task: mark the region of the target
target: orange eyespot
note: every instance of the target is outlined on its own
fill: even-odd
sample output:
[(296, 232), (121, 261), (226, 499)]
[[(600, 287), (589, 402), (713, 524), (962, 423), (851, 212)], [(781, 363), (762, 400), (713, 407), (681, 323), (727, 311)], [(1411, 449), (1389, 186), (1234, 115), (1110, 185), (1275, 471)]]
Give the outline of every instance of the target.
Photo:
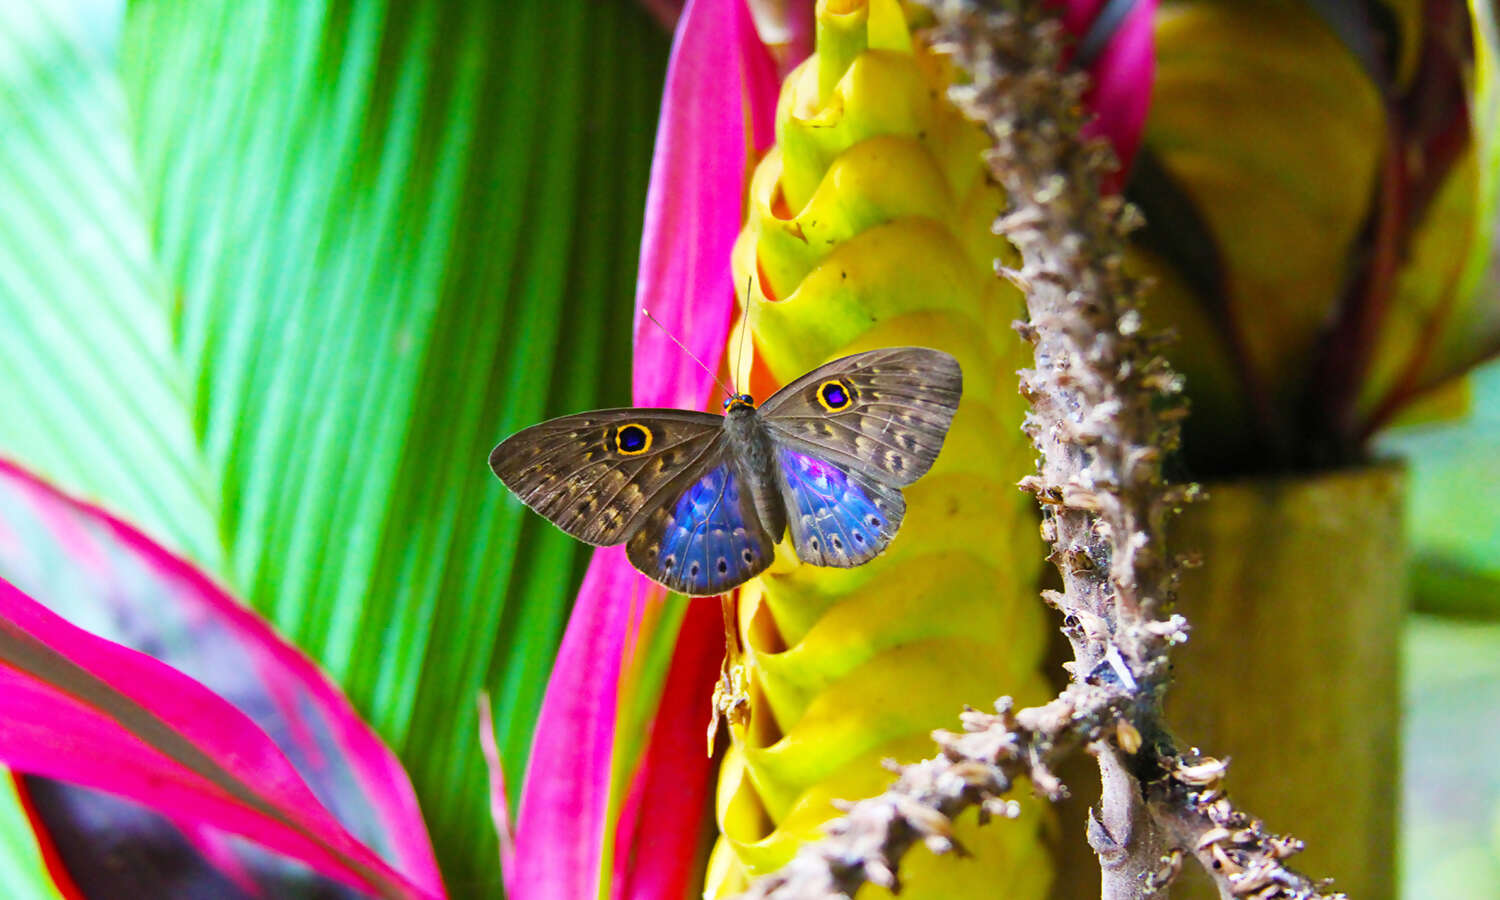
[(855, 392), (852, 386), (840, 379), (824, 381), (817, 390), (815, 396), (820, 405), (828, 412), (839, 412), (848, 408), (852, 403), (855, 397)]
[(621, 455), (630, 456), (639, 455), (648, 451), (652, 445), (653, 435), (650, 429), (638, 423), (627, 423), (616, 428), (614, 435), (615, 448)]

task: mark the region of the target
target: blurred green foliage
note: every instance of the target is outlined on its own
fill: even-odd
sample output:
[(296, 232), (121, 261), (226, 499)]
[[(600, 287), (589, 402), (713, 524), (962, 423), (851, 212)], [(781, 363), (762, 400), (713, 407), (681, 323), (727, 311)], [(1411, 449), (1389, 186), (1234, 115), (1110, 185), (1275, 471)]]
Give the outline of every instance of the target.
[(168, 0), (27, 0), (0, 5), (0, 380), (0, 452), (124, 516), (195, 559), (324, 664), (404, 760), (418, 791), (450, 889), (457, 897), (498, 893), (500, 877), (476, 729), (475, 698), (482, 686), (493, 692), (507, 772), (520, 785), (531, 727), (586, 549), (522, 510), (487, 471), (486, 454), (499, 437), (551, 414), (625, 401), (636, 251), (668, 37), (635, 3), (452, 3), (435, 0), (249, 0), (184, 4)]
[(1408, 629), (1405, 658), (1404, 781), (1401, 840), (1402, 896), (1414, 900), (1461, 897), (1465, 900), (1500, 900), (1500, 768), (1496, 764), (1500, 744), (1500, 623), (1474, 623), (1417, 615)]
[(1491, 363), (1471, 376), (1469, 413), (1459, 419), (1395, 429), (1380, 440), (1380, 451), (1405, 457), (1411, 473), (1408, 516), (1412, 550), (1412, 594), (1419, 613), (1407, 625), (1404, 676), (1403, 788), (1401, 846), (1402, 897), (1420, 900), (1431, 897), (1462, 897), (1468, 900), (1500, 900), (1500, 705), (1500, 458), (1500, 363)]
[(62, 894), (52, 885), (31, 834), (31, 830), (14, 790), (12, 780), (7, 776), (0, 794), (0, 883), (8, 900), (60, 900)]
[(1500, 618), (1500, 364), (1488, 364), (1470, 377), (1469, 412), (1459, 418), (1395, 429), (1381, 437), (1380, 451), (1407, 459), (1412, 478), (1408, 512), (1413, 556), (1413, 598), (1418, 610), (1469, 617)]

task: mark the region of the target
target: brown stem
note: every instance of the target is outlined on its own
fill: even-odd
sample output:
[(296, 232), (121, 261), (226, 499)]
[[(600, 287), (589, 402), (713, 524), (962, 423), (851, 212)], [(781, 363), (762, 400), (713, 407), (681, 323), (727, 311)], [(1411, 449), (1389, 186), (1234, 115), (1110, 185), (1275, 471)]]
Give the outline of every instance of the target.
[(787, 866), (754, 882), (743, 897), (785, 900), (850, 897), (866, 882), (899, 890), (898, 861), (919, 842), (933, 852), (963, 852), (951, 834), (952, 819), (967, 808), (978, 805), (982, 822), (993, 816), (1014, 818), (1020, 807), (1004, 798), (1018, 778), (1029, 778), (1036, 789), (1056, 799), (1062, 797), (1063, 785), (1052, 773), (1052, 764), (1087, 742), (1102, 741), (1122, 712), (1109, 692), (1073, 685), (1046, 706), (1013, 712), (1009, 698), (998, 700), (994, 715), (968, 709), (962, 716), (963, 733), (934, 732), (942, 752), (927, 760), (907, 766), (890, 765), (898, 776), (895, 783), (881, 795), (843, 805), (845, 814), (827, 825), (827, 838), (803, 845)]
[(1153, 884), (1142, 876), (1157, 870), (1163, 857), (1172, 849), (1168, 837), (1145, 810), (1144, 791), (1126, 766), (1118, 750), (1105, 745), (1098, 754), (1102, 785), (1100, 812), (1090, 814), (1088, 839), (1099, 860), (1101, 871), (1103, 900), (1140, 900), (1157, 894)]

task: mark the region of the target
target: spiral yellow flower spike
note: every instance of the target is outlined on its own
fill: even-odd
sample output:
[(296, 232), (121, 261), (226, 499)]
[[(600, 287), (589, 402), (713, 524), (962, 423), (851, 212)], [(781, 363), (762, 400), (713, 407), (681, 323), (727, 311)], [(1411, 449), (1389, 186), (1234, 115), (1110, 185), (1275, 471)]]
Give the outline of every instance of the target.
[[(886, 345), (924, 345), (951, 351), (963, 365), (965, 395), (933, 471), (907, 490), (908, 516), (887, 555), (854, 570), (801, 567), (787, 550), (768, 573), (741, 591), (738, 612), (740, 683), (749, 694), (749, 714), (731, 725), (732, 744), (720, 772), (717, 805), (721, 834), (709, 868), (706, 896), (733, 894), (755, 875), (776, 868), (836, 813), (833, 800), (877, 794), (893, 777), (879, 765), (883, 758), (911, 761), (934, 753), (930, 730), (955, 727), (963, 704), (986, 708), (1003, 692), (1029, 703), (1045, 698), (1041, 665), (1047, 625), (1035, 591), (1040, 559), (1032, 504), (1014, 485), (1029, 469), (1032, 451), (1019, 429), (1023, 411), (1015, 371), (1027, 363), (1025, 347), (1010, 326), (1024, 311), (1019, 293), (993, 275), (992, 260), (1014, 255), (988, 228), (1004, 202), (980, 164), (987, 139), (942, 98), (943, 66), (915, 46), (897, 0), (825, 0), (817, 5), (816, 53), (786, 78), (777, 111), (777, 143), (752, 178), (748, 221), (734, 253), (737, 284), (753, 283), (748, 319), (754, 350), (752, 389), (757, 396), (829, 359)], [(1019, 822), (981, 828), (970, 818), (959, 821), (957, 835), (970, 857), (914, 853), (902, 867), (903, 897), (1045, 897), (1053, 867), (1041, 836), (1047, 812), (1029, 805)], [(737, 357), (738, 333), (729, 341), (730, 360), (741, 377), (753, 366)], [(885, 893), (867, 885), (861, 898)]]

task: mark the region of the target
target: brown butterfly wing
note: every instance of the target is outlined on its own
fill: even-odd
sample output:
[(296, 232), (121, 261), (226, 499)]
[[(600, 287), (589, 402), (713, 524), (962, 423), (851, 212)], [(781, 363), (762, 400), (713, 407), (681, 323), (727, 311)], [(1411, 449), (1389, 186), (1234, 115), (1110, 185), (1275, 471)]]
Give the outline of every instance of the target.
[(832, 462), (853, 475), (863, 475), (897, 488), (906, 486), (925, 474), (938, 456), (962, 394), (962, 372), (956, 359), (948, 353), (928, 348), (906, 347), (869, 351), (830, 362), (793, 381), (768, 399), (757, 412), (779, 444)]
[(524, 503), (569, 534), (594, 546), (624, 543), (655, 502), (669, 502), (662, 489), (705, 475), (710, 461), (717, 465), (722, 457), (723, 417), (709, 413), (664, 409), (612, 409), (561, 417), (527, 428), (501, 442), (490, 454), (491, 469)]

